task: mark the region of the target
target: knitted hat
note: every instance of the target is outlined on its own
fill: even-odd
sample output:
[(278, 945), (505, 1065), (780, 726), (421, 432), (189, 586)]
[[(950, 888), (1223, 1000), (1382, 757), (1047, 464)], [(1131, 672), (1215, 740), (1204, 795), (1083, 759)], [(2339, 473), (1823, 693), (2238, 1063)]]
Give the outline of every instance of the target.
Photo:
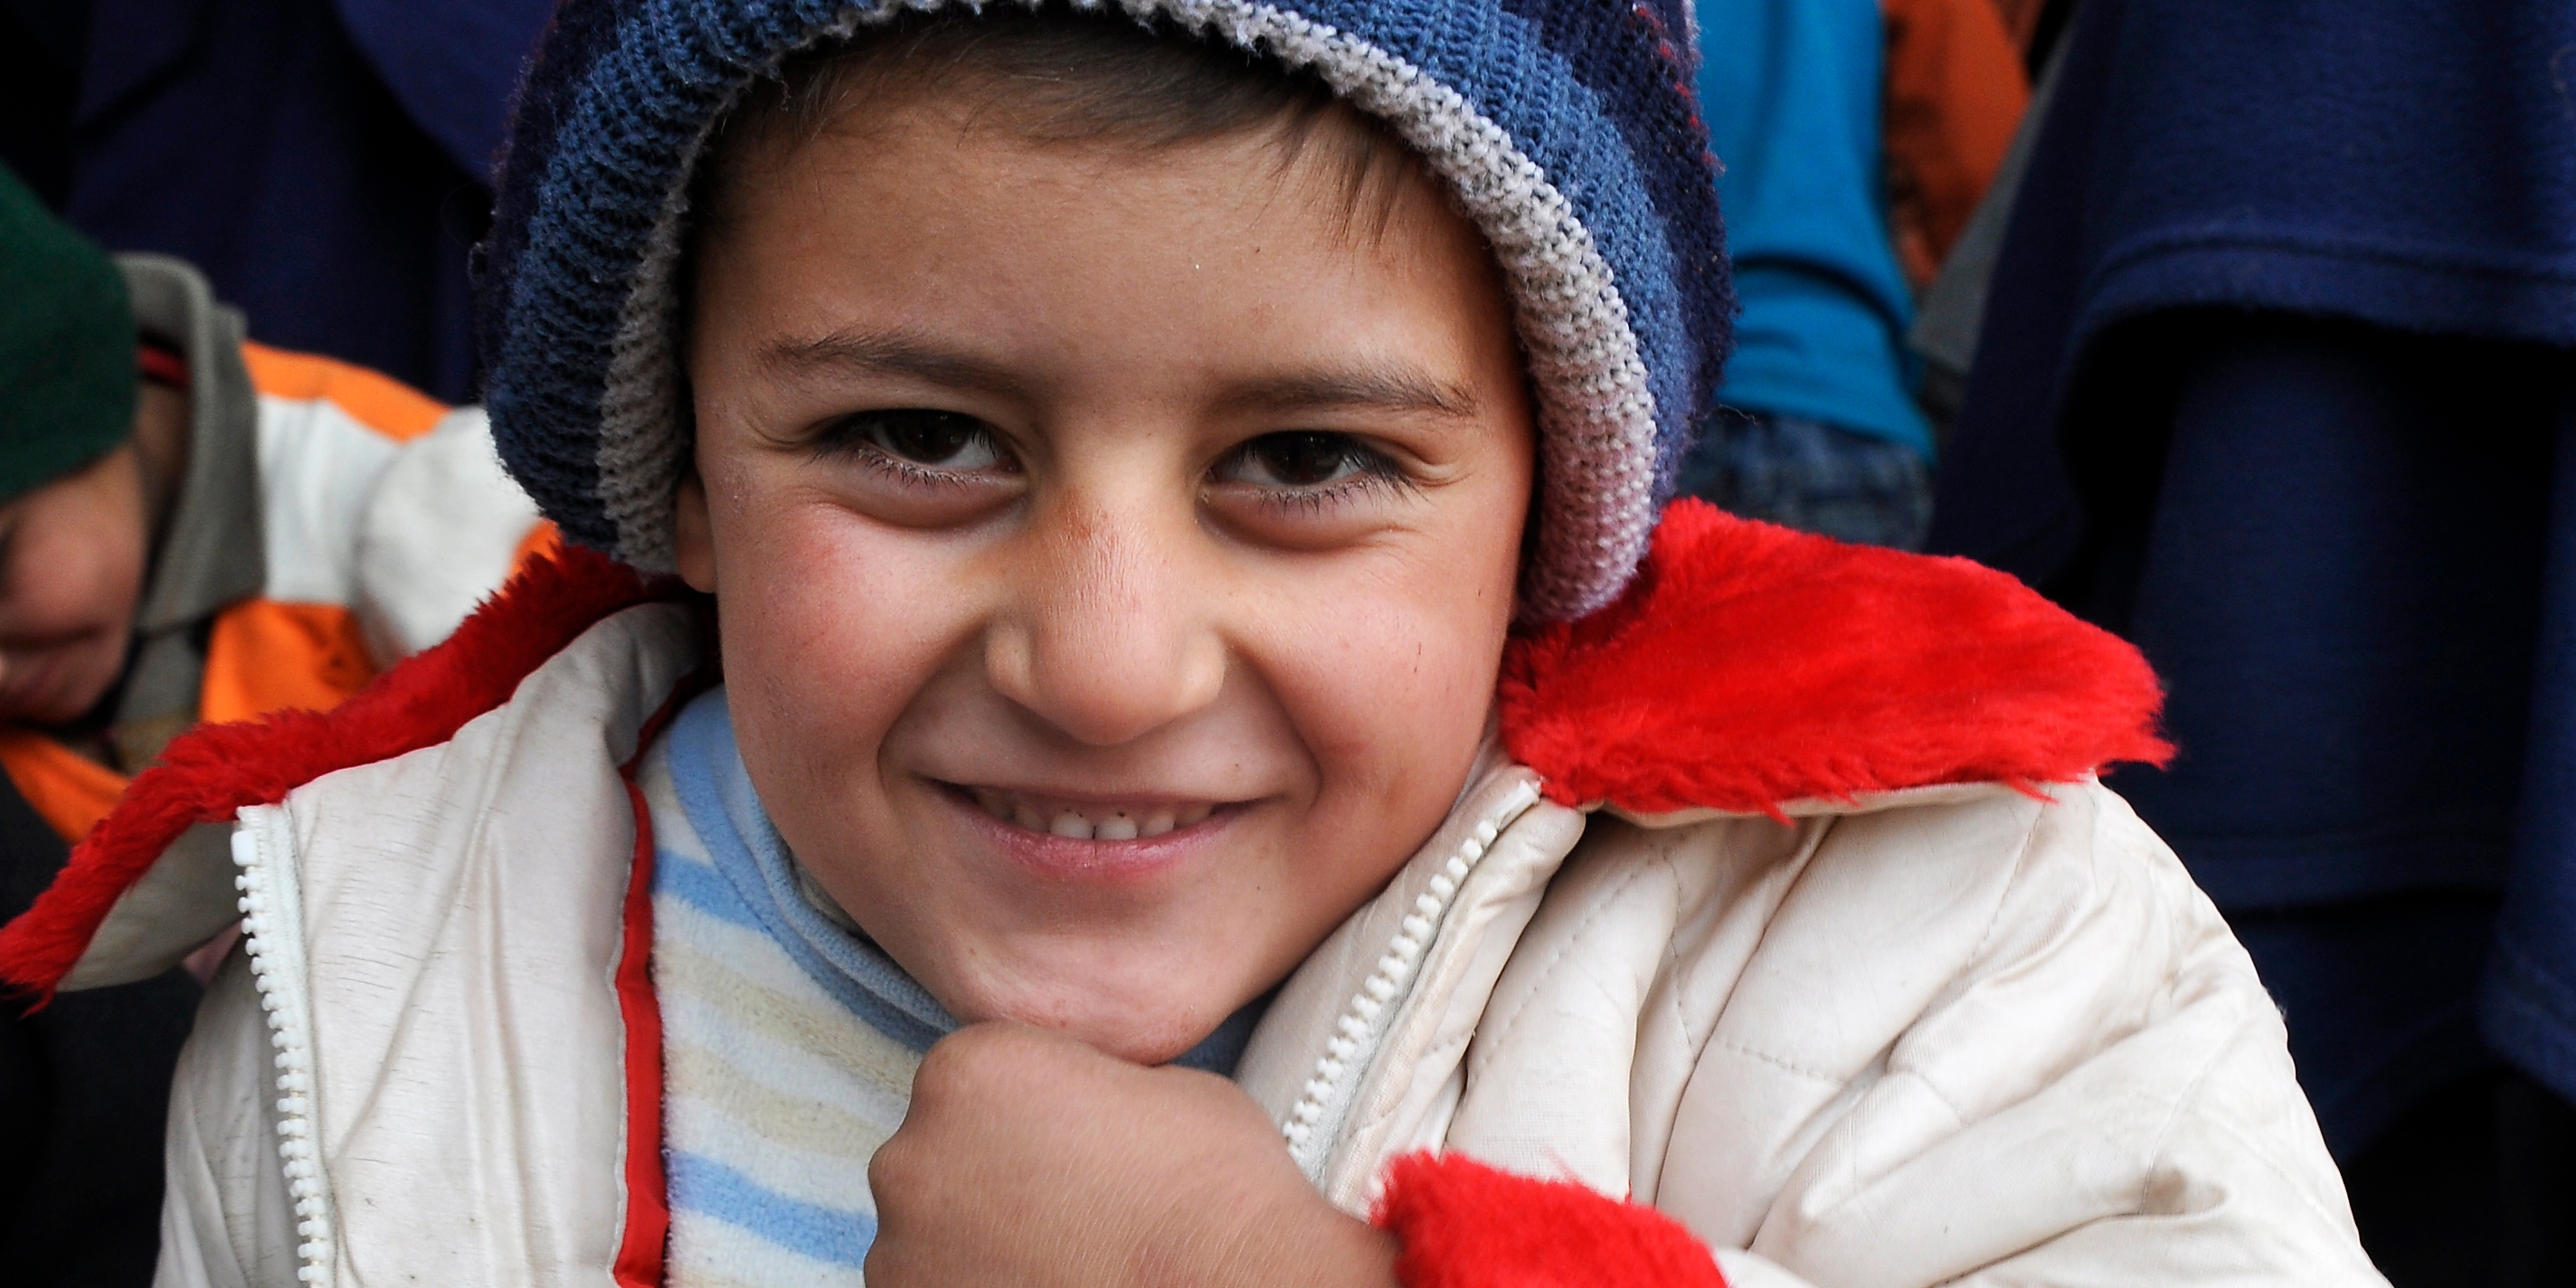
[[(1688, 0), (1075, 0), (1078, 6), (1158, 21), (1313, 74), (1407, 142), (1452, 188), (1501, 263), (1536, 396), (1541, 449), (1535, 539), (1522, 582), (1521, 613), (1532, 621), (1577, 618), (1613, 600), (1634, 572), (1728, 347), (1733, 307), (1705, 133), (1695, 112)], [(504, 463), (569, 537), (650, 571), (672, 568), (674, 488), (686, 466), (690, 429), (677, 348), (677, 268), (689, 182), (715, 124), (750, 84), (796, 53), (910, 11), (964, 6), (947, 0), (564, 0), (530, 68), (499, 174), (496, 222), (484, 247), (481, 313), (493, 428)]]
[(123, 276), (102, 250), (52, 216), (5, 168), (0, 168), (0, 504), (65, 476), (116, 447), (132, 432), (137, 396), (136, 330)]

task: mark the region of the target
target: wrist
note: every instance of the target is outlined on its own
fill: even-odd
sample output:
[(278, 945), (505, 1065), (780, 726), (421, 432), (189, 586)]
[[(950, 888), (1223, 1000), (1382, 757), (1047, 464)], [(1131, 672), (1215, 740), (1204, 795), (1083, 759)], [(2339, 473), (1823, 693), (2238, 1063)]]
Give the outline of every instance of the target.
[(1397, 1268), (1402, 1251), (1401, 1239), (1392, 1232), (1344, 1215), (1336, 1210), (1331, 1212), (1339, 1237), (1329, 1274), (1320, 1274), (1309, 1281), (1317, 1288), (1403, 1288)]
[(1263, 1288), (1402, 1288), (1397, 1269), (1403, 1243), (1395, 1233), (1344, 1214), (1310, 1191), (1296, 1209), (1256, 1223), (1238, 1256), (1229, 1259), (1238, 1273), (1224, 1276), (1224, 1282)]

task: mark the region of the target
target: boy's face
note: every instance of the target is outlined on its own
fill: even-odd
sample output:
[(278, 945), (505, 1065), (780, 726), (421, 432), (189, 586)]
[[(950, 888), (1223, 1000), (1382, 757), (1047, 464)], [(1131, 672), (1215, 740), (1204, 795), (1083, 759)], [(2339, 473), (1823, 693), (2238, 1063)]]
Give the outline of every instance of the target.
[(696, 472), (681, 490), (682, 572), (720, 600), (725, 670), (741, 752), (766, 805), (800, 860), (864, 929), (962, 1019), (1023, 1019), (1141, 1062), (1169, 1060), (1284, 975), (1391, 875), (1448, 812), (1482, 739), (1506, 631), (1533, 471), (1532, 419), (1506, 301), (1481, 240), (1425, 180), (1408, 179), (1380, 230), (1365, 201), (1354, 216), (1335, 171), (1262, 137), (1223, 138), (1152, 152), (1111, 145), (1040, 144), (915, 103), (809, 141), (768, 141), (742, 163), (698, 260), (688, 358), (697, 418)]
[(146, 568), (149, 530), (146, 497), (135, 448), (131, 443), (0, 508), (0, 720), (58, 723), (80, 717), (101, 699), (122, 671)]
[(170, 511), (189, 448), (187, 395), (148, 382), (140, 387), (134, 434), (125, 444), (83, 468), (0, 506), (0, 720), (54, 724), (77, 719), (99, 703), (123, 672), (156, 531)]

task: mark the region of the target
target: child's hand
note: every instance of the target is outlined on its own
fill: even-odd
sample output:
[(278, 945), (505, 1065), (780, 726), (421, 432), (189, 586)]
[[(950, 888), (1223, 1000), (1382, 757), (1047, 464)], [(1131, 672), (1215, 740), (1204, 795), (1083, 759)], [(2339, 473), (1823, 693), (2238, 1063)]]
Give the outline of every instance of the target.
[(989, 1023), (966, 1028), (934, 1046), (919, 1070), (906, 1122), (876, 1155), (869, 1172), (881, 1223), (864, 1269), (871, 1288), (962, 1285), (1315, 1285), (1393, 1287), (1396, 1240), (1333, 1209), (1294, 1168), (1274, 1126), (1234, 1085), (1206, 1073), (1134, 1066), (1052, 1033), (1017, 1024)]

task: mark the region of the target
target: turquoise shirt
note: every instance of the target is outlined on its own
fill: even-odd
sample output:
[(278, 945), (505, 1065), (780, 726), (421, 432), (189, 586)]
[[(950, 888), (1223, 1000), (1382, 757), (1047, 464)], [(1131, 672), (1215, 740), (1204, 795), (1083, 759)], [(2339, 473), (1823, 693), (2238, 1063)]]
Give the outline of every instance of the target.
[(1713, 149), (1723, 166), (1719, 187), (1741, 309), (1735, 352), (1718, 392), (1719, 402), (1744, 410), (1805, 417), (1931, 453), (1929, 425), (1911, 398), (1903, 336), (1911, 321), (1912, 300), (1893, 251), (1884, 195), (1880, 131), (1884, 34), (1877, 0), (1700, 0), (1700, 98)]

